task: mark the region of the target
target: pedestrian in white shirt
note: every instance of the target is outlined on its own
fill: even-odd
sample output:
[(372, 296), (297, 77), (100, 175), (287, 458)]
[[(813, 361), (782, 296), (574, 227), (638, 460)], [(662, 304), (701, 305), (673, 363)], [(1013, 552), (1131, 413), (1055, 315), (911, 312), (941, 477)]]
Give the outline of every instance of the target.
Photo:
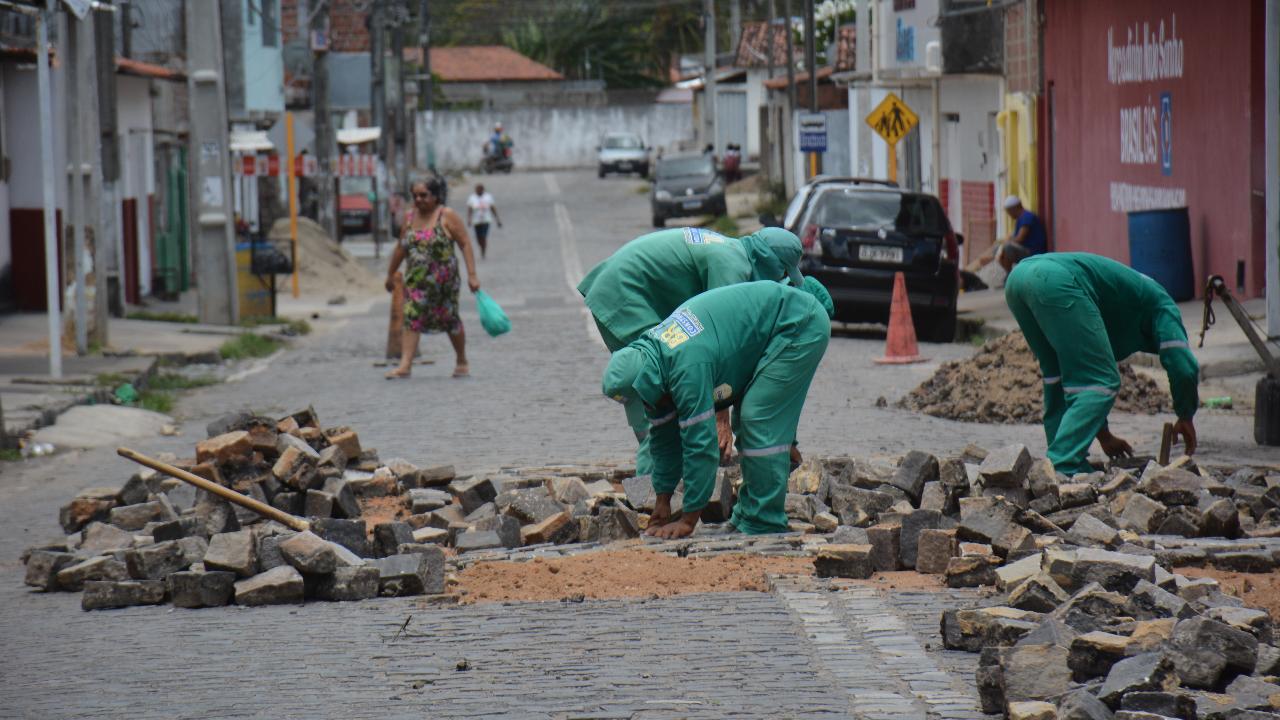
[(473, 226), (475, 235), (479, 245), (482, 259), (486, 256), (487, 240), (491, 222), (496, 221), (498, 226), (502, 228), (502, 223), (492, 195), (485, 190), (483, 184), (477, 184), (472, 195), (467, 199), (467, 223)]

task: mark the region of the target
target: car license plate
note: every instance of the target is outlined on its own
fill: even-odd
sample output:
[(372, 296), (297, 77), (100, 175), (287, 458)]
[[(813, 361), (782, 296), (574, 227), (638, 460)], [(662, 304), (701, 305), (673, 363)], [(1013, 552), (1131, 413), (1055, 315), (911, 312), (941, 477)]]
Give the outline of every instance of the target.
[(690, 200), (682, 202), (682, 207), (685, 209), (695, 209), (701, 206), (701, 200)]
[(903, 249), (899, 247), (872, 245), (860, 245), (858, 257), (862, 261), (888, 263), (902, 263), (903, 259)]
[(628, 161), (622, 161), (617, 164), (618, 168), (621, 169), (626, 170), (631, 168), (631, 163)]

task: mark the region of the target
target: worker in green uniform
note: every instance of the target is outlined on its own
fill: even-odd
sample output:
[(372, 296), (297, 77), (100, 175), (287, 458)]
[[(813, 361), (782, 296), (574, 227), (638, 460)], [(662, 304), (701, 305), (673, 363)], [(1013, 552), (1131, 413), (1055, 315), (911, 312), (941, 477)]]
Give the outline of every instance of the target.
[(1186, 454), (1195, 453), (1196, 435), (1193, 419), (1198, 407), (1198, 364), (1190, 349), (1178, 306), (1156, 281), (1114, 260), (1087, 253), (1052, 253), (1030, 257), (1018, 263), (1007, 278), (1005, 297), (1040, 366), (1044, 384), (1043, 420), (1048, 446), (1048, 456), (1058, 471), (1068, 475), (1093, 472), (1086, 455), (1095, 437), (1109, 458), (1133, 453), (1130, 444), (1108, 431), (1107, 418), (1120, 384), (1117, 362), (1139, 351), (1157, 354), (1167, 374), (1177, 420), (1174, 426), (1175, 438), (1184, 441)]
[[(714, 489), (718, 465), (716, 432), (711, 419), (717, 410), (732, 407), (743, 481), (730, 522), (739, 530), (751, 534), (787, 531), (785, 504), (791, 456), (800, 415), (811, 381), (828, 344), (834, 307), (827, 291), (814, 279), (806, 277), (800, 290), (773, 282), (751, 282), (714, 289), (691, 298), (660, 323), (612, 357), (603, 379), (603, 393), (620, 402), (641, 401), (651, 424), (652, 483), (657, 497), (647, 533), (662, 538), (686, 537), (693, 532)], [(681, 479), (684, 483), (683, 513), (673, 518), (670, 499)]]
[[(675, 228), (647, 234), (631, 240), (588, 273), (578, 287), (609, 352), (617, 352), (668, 316), (688, 299), (713, 288), (751, 281), (789, 281), (797, 287), (802, 280), (797, 266), (803, 251), (798, 237), (783, 228), (770, 228), (736, 239), (702, 228)], [(625, 405), (628, 422), (640, 443), (637, 455), (637, 476), (650, 475), (652, 468), (648, 446), (648, 424), (642, 405), (636, 400)], [(717, 415), (717, 433), (722, 454), (728, 452), (731, 435), (727, 415)]]

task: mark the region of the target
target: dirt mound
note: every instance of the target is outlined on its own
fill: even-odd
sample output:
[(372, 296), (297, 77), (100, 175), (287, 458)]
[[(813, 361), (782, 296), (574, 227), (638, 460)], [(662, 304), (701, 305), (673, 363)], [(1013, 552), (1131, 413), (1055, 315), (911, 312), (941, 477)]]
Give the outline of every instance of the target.
[[(331, 294), (379, 292), (382, 288), (380, 280), (340, 245), (331, 240), (319, 224), (307, 217), (298, 217), (298, 269), (301, 287), (304, 292), (317, 291)], [(287, 254), (289, 241), (289, 218), (283, 218), (273, 223), (268, 239)]]
[(450, 588), (450, 592), (459, 593), (463, 603), (518, 600), (531, 601), (668, 596), (706, 592), (763, 591), (768, 589), (767, 573), (812, 575), (812, 558), (763, 557), (750, 555), (724, 555), (682, 558), (637, 548), (596, 552), (555, 559), (536, 558), (527, 562), (483, 562), (472, 565), (458, 575), (458, 586)]
[[(1037, 423), (1042, 421), (1042, 378), (1038, 364), (1020, 331), (987, 342), (976, 355), (966, 360), (945, 362), (936, 373), (900, 401), (898, 406), (942, 418), (983, 423)], [(1137, 374), (1127, 363), (1120, 363), (1121, 386), (1115, 405), (1116, 410), (1129, 413), (1152, 414), (1171, 411), (1172, 405), (1168, 394), (1151, 379)]]

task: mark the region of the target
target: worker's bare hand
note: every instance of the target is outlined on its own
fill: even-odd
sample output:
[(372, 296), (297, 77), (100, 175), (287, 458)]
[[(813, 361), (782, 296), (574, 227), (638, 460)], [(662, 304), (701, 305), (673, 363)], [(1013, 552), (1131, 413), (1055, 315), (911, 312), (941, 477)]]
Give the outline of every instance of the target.
[(477, 275), (472, 274), (468, 278), (468, 283), (470, 291), (474, 293), (479, 291), (481, 285)]
[(1108, 430), (1103, 430), (1096, 436), (1105, 454), (1110, 458), (1127, 457), (1133, 455), (1133, 448), (1127, 441), (1114, 435)]
[(695, 530), (698, 520), (696, 516), (691, 517), (687, 512), (680, 519), (649, 530), (648, 534), (654, 537), (665, 539), (676, 539), (690, 536)]
[(654, 510), (651, 514), (647, 525), (646, 534), (651, 536), (655, 535), (658, 528), (665, 525), (671, 521), (671, 508), (670, 503), (671, 495), (665, 494), (661, 494), (657, 496)]
[(384, 284), (385, 289), (389, 292), (393, 292), (395, 287), (394, 279), (392, 277), (388, 277)]
[(721, 464), (727, 462), (732, 453), (733, 440), (733, 436), (728, 409), (716, 412), (716, 424), (720, 457)]
[(1185, 448), (1184, 453), (1187, 455), (1193, 455), (1197, 446), (1197, 440), (1196, 431), (1192, 419), (1180, 419), (1175, 422), (1173, 426), (1172, 438), (1175, 443), (1180, 439), (1185, 443)]

